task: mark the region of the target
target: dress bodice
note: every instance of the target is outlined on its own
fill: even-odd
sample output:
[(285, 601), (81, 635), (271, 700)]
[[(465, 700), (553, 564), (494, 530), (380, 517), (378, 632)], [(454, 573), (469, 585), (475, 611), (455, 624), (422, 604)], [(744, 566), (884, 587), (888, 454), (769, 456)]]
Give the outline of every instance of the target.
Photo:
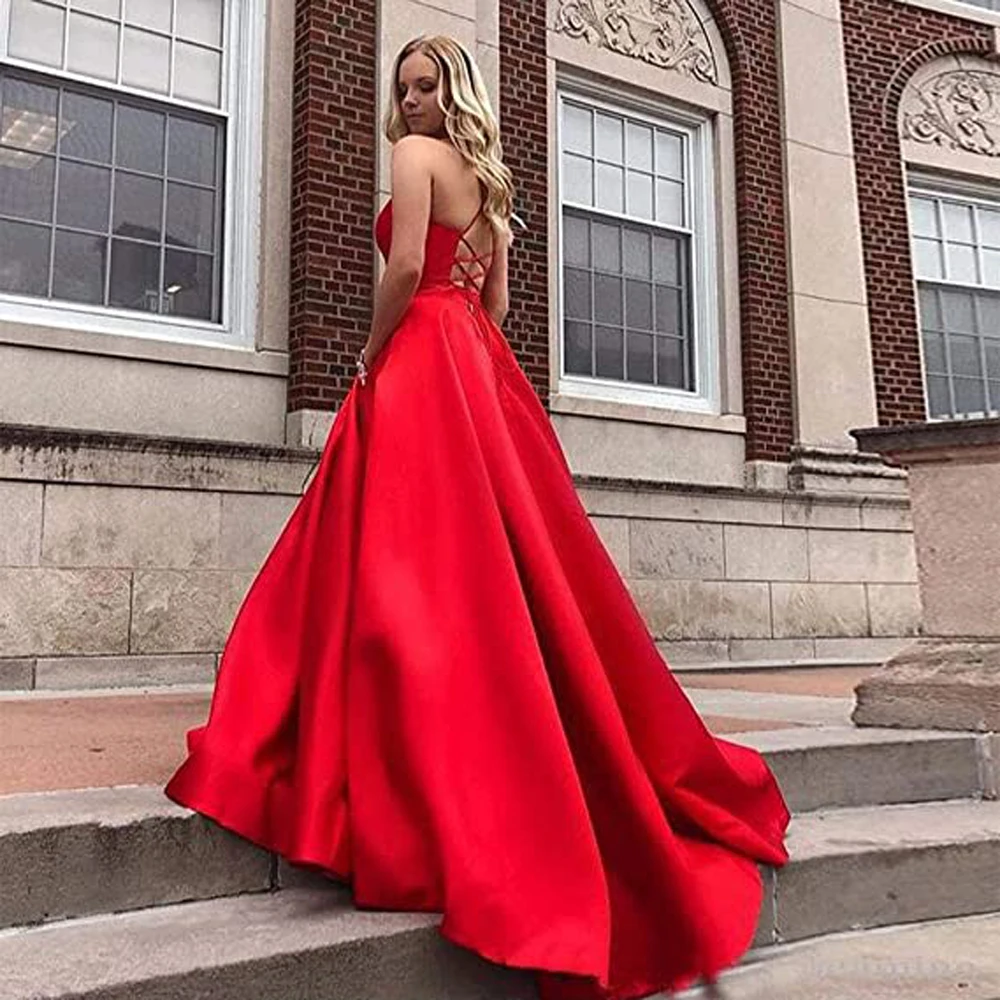
[[(482, 213), (482, 206), (477, 214), (463, 230), (434, 221), (429, 223), (425, 245), (424, 269), (418, 289), (438, 287), (463, 287), (469, 290), (478, 290), (475, 278), (480, 277), (489, 264), (490, 253), (477, 255), (465, 238)], [(383, 258), (388, 259), (392, 238), (392, 203), (391, 198), (378, 215), (375, 226), (375, 239)], [(466, 247), (470, 256), (458, 254), (461, 245)]]

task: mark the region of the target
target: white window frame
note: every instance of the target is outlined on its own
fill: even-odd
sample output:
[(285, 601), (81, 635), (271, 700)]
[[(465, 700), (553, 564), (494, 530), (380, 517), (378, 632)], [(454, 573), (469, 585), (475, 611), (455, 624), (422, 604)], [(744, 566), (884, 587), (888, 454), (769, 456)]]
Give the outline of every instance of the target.
[[(557, 344), (557, 392), (561, 395), (685, 411), (716, 414), (720, 412), (719, 340), (717, 248), (717, 236), (715, 203), (714, 125), (710, 117), (681, 109), (666, 101), (653, 102), (624, 96), (612, 88), (565, 79), (558, 84), (556, 100), (556, 176)], [(564, 373), (564, 289), (563, 232), (564, 204), (593, 214), (592, 206), (577, 206), (563, 201), (563, 106), (567, 99), (650, 125), (686, 134), (685, 189), (686, 209), (691, 225), (691, 347), (695, 389), (691, 391)], [(636, 222), (647, 225), (651, 221), (598, 209), (600, 215), (625, 223)]]
[[(225, 48), (223, 62), (223, 99), (219, 108), (172, 98), (163, 102), (163, 107), (184, 107), (223, 118), (226, 124), (221, 284), (222, 309), (220, 323), (104, 306), (97, 306), (0, 292), (0, 321), (214, 346), (251, 349), (255, 346), (259, 273), (261, 157), (267, 0), (225, 0), (223, 7)], [(0, 64), (60, 81), (83, 84), (111, 94), (140, 97), (146, 102), (158, 96), (146, 91), (95, 80), (86, 76), (6, 56), (11, 0), (0, 0)]]
[[(959, 199), (968, 204), (981, 205), (995, 211), (1000, 209), (1000, 186), (987, 181), (963, 180), (931, 174), (927, 172), (908, 168), (906, 172), (906, 197), (909, 246), (912, 260), (913, 250), (913, 222), (911, 210), (911, 196), (920, 196), (949, 199)], [(974, 291), (978, 289), (991, 294), (1000, 294), (1000, 289), (946, 279), (922, 279), (917, 276), (914, 262), (913, 292), (917, 319), (921, 369), (926, 414), (931, 422), (971, 419), (1000, 415), (1000, 408), (980, 413), (931, 416), (927, 364), (924, 352), (924, 335), (920, 304), (919, 290), (922, 283), (939, 287)]]

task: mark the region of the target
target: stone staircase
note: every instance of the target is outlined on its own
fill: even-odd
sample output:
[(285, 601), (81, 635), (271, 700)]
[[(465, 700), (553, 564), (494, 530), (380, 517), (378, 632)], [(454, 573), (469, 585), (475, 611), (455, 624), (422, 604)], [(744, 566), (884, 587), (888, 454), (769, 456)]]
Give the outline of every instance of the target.
[[(355, 911), (343, 887), (291, 867), (164, 800), (158, 785), (5, 795), (0, 805), (0, 1000), (202, 1000), (518, 1000), (535, 996), (530, 976), (487, 964), (439, 939), (435, 916)], [(793, 862), (779, 873), (768, 872), (766, 901), (749, 967), (791, 943), (830, 934), (1000, 911), (1000, 805), (996, 798), (995, 738), (987, 736), (852, 729), (844, 725), (816, 725), (742, 734), (737, 738), (764, 751), (796, 813), (789, 839)], [(777, 1000), (803, 995), (790, 984), (785, 991), (759, 994)]]

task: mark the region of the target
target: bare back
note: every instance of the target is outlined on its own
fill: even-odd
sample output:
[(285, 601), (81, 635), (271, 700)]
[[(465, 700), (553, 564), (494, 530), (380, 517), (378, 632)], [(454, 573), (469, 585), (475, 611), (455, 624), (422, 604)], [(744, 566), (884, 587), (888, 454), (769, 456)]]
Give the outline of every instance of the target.
[(432, 190), (431, 221), (460, 232), (462, 236), (456, 249), (456, 264), (452, 277), (458, 284), (472, 281), (481, 288), (488, 274), (493, 247), (493, 229), (487, 218), (481, 214), (483, 194), (478, 178), (457, 150), (448, 141), (439, 141), (440, 151), (436, 154), (432, 170)]

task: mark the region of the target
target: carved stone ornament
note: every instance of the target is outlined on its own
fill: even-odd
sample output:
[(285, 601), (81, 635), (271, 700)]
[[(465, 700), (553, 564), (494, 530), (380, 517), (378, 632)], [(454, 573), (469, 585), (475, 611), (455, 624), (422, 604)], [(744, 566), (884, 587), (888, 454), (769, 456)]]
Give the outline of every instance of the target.
[(902, 134), (905, 139), (991, 157), (1000, 156), (1000, 75), (990, 72), (967, 70), (954, 70), (937, 75), (904, 95), (902, 110)]
[(663, 68), (680, 72), (702, 82), (715, 84), (718, 77), (716, 63), (704, 29), (699, 20), (684, 0), (558, 0), (554, 30), (624, 55), (634, 57)]

